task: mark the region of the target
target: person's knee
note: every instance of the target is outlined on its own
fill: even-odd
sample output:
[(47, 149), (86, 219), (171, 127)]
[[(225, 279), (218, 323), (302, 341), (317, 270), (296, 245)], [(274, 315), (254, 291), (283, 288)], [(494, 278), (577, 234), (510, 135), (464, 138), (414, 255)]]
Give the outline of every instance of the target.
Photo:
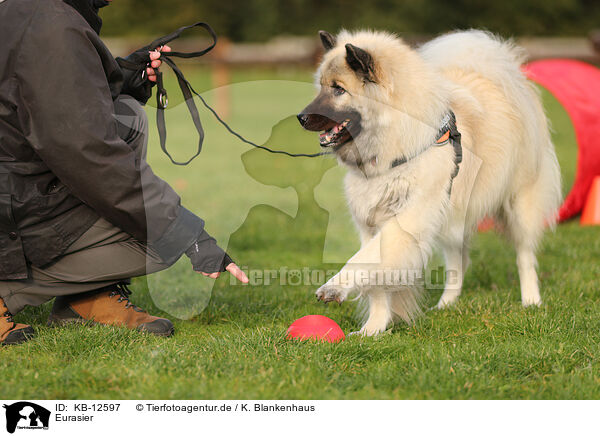
[(128, 143), (131, 144), (137, 141), (141, 138), (146, 138), (148, 131), (148, 119), (145, 111), (142, 105), (132, 97), (127, 95), (121, 95), (114, 101), (115, 115), (118, 122), (118, 128), (119, 136)]

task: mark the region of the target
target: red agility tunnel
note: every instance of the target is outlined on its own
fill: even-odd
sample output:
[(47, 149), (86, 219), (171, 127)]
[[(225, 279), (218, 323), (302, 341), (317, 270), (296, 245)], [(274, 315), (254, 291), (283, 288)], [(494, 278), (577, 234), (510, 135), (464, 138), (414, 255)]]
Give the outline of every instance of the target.
[(562, 59), (551, 59), (531, 62), (524, 67), (524, 71), (529, 79), (548, 89), (563, 106), (567, 112), (574, 126), (578, 147), (578, 152), (576, 176), (574, 184), (559, 211), (559, 221), (563, 221), (573, 217), (581, 212), (592, 184), (594, 177), (600, 175), (600, 69), (588, 64), (578, 61)]

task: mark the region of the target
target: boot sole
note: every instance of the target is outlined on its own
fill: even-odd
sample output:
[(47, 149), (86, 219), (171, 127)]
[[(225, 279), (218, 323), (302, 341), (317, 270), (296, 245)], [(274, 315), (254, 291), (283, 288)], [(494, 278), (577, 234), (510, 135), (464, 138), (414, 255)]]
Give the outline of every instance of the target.
[(25, 342), (31, 339), (35, 336), (35, 331), (30, 325), (29, 327), (15, 331), (11, 332), (4, 341), (0, 343), (1, 345), (6, 346), (17, 345)]
[[(80, 318), (57, 318), (50, 315), (47, 322), (47, 327), (58, 327), (71, 325), (75, 324), (77, 325), (94, 326), (98, 325), (108, 327), (123, 327), (128, 328), (125, 326), (109, 325), (93, 321), (94, 320), (87, 320)], [(171, 337), (174, 333), (174, 329), (164, 333), (156, 333), (147, 331), (147, 330), (136, 328), (135, 330), (141, 333), (148, 334), (161, 337)]]

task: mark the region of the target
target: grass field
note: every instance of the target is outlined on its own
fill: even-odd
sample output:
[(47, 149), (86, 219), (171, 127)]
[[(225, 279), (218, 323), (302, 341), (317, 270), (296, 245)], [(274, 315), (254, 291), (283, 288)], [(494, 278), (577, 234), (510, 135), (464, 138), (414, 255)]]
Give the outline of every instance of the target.
[[(353, 302), (326, 306), (315, 302), (313, 285), (231, 286), (228, 276), (217, 280), (206, 309), (197, 315), (208, 294), (183, 288), (181, 301), (173, 297), (172, 289), (197, 277), (185, 272), (134, 281), (134, 303), (175, 320), (177, 334), (170, 339), (160, 339), (117, 328), (89, 327), (45, 328), (49, 304), (21, 312), (15, 319), (33, 324), (39, 334), (35, 340), (20, 346), (0, 349), (0, 397), (42, 399), (213, 399), (236, 398), (269, 399), (579, 399), (600, 398), (600, 300), (598, 291), (600, 272), (600, 228), (583, 228), (571, 221), (546, 236), (538, 258), (544, 306), (534, 309), (522, 309), (514, 252), (495, 232), (477, 235), (471, 251), (472, 262), (459, 304), (450, 310), (427, 312), (414, 326), (396, 325), (391, 331), (376, 338), (351, 337), (339, 345), (287, 342), (285, 331), (294, 319), (309, 314), (322, 314), (337, 320), (346, 333), (360, 328)], [(148, 157), (157, 173), (177, 187), (187, 206), (206, 219), (208, 229), (241, 265), (254, 269), (335, 269), (359, 246), (357, 237), (341, 197), (342, 170), (327, 159), (311, 160), (286, 158), (252, 150), (229, 135), (201, 109), (207, 135), (202, 156), (187, 168), (174, 167), (160, 152), (153, 123), (153, 109), (149, 108), (152, 136)], [(301, 131), (292, 117), (313, 97), (310, 71), (245, 70), (232, 74), (230, 123), (256, 142), (298, 151), (318, 151), (317, 137)], [(555, 100), (545, 93), (543, 98), (552, 122), (566, 189), (573, 183), (577, 147), (569, 119)], [(176, 87), (170, 82), (172, 109), (168, 113), (169, 145), (180, 160), (193, 153), (196, 134), (182, 104), (176, 106)], [(189, 77), (214, 102), (209, 75), (201, 70)], [(441, 291), (430, 290), (428, 304), (433, 306)]]

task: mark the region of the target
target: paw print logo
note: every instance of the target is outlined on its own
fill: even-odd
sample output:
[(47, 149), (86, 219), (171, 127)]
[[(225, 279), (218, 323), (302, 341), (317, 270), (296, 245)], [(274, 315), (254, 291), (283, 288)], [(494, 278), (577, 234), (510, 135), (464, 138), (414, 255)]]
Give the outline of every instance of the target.
[(287, 276), (287, 284), (293, 286), (300, 285), (302, 281), (302, 275), (300, 271), (298, 270), (289, 270)]

